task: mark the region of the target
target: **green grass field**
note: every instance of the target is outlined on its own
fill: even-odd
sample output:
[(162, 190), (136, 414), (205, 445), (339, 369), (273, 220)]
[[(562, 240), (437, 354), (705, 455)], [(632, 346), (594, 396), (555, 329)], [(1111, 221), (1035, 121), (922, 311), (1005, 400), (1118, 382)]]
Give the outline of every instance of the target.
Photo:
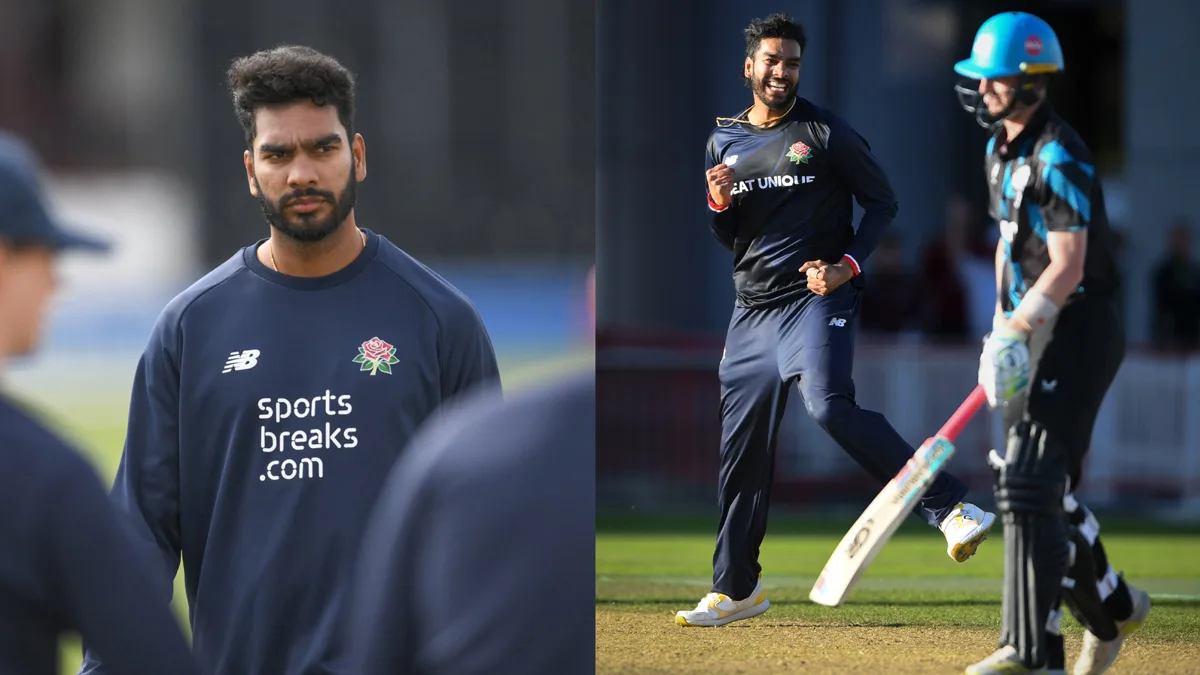
[[(34, 383), (29, 386), (15, 386), (11, 388), (12, 394), (39, 409), (46, 420), (81, 449), (96, 469), (99, 478), (106, 487), (110, 485), (119, 463), (125, 435), (125, 423), (128, 407), (129, 381), (90, 381), (82, 375), (78, 381), (62, 382), (37, 378), (38, 371), (24, 373), (21, 382)], [(570, 369), (594, 364), (594, 352), (590, 346), (560, 354), (514, 355), (499, 354), (501, 376), (507, 391), (514, 391)], [(81, 658), (79, 643), (75, 636), (66, 636), (62, 641), (60, 674), (71, 675), (77, 674)], [(173, 607), (186, 633), (187, 607), (181, 571), (176, 580)], [(126, 376), (132, 379), (132, 367)]]
[[(823, 518), (773, 515), (761, 554), (763, 579), (772, 608), (759, 617), (718, 628), (684, 628), (673, 624), (674, 611), (693, 608), (710, 587), (715, 519), (625, 519), (601, 517), (597, 526), (596, 576), (597, 673), (754, 673), (956, 673), (994, 650), (998, 639), (1003, 538), (999, 525), (972, 560), (958, 565), (946, 555), (942, 534), (914, 520), (906, 523), (878, 556), (847, 603), (838, 609), (815, 605), (806, 599), (815, 577), (857, 514)], [(1186, 527), (1102, 518), (1102, 538), (1116, 569), (1153, 596), (1154, 604), (1148, 623), (1130, 639), (1111, 673), (1197, 673), (1200, 661), (1200, 525)], [(1081, 628), (1069, 617), (1064, 620), (1069, 667), (1079, 649)]]

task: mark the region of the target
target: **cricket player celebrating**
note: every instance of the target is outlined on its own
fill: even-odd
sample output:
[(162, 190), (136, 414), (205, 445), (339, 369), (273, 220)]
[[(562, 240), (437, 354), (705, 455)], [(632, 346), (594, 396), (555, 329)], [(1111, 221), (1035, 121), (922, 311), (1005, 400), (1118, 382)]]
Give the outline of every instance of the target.
[[(864, 139), (845, 121), (795, 94), (806, 37), (802, 26), (782, 14), (752, 22), (746, 31), (745, 77), (755, 103), (736, 118), (720, 119), (708, 142), (706, 175), (713, 233), (733, 253), (736, 300), (720, 367), (722, 428), (719, 497), (720, 519), (715, 550), (713, 590), (692, 610), (677, 612), (676, 623), (687, 626), (717, 626), (763, 613), (769, 606), (762, 587), (759, 549), (765, 534), (776, 441), (790, 386), (797, 380), (810, 416), (883, 487), (915, 453), (881, 414), (858, 407), (852, 377), (854, 337), (862, 287), (860, 269), (897, 212), (897, 203), (887, 179)], [(995, 516), (962, 501), (968, 489), (957, 478), (942, 472), (917, 508), (926, 521), (944, 532), (950, 557), (961, 563), (971, 557), (992, 526)], [(856, 234), (852, 221), (854, 198), (866, 210)]]
[(975, 84), (957, 86), (962, 105), (994, 134), (987, 144), (985, 168), (990, 190), (991, 216), (999, 222), (1002, 236), (996, 254), (999, 295), (993, 326), (982, 350), (978, 377), (992, 407), (1001, 407), (1008, 435), (1005, 457), (994, 452), (989, 459), (996, 468), (995, 493), (1005, 532), (1005, 576), (1001, 646), (993, 655), (967, 669), (967, 674), (1062, 672), (1065, 667), (1060, 627), (1062, 599), (1086, 631), (1075, 675), (1103, 673), (1114, 661), (1124, 638), (1146, 619), (1150, 606), (1149, 595), (1127, 584), (1110, 566), (1099, 538), (1099, 522), (1070, 492), (1078, 483), (1098, 410), (1124, 356), (1123, 326), (1114, 305), (1117, 273), (1103, 194), (1089, 150), (1077, 134), (1046, 102), (1048, 78), (1064, 69), (1059, 41), (1047, 22), (1026, 13), (1008, 12), (991, 17), (978, 30), (970, 57), (956, 64), (955, 71)]
[[(391, 467), (416, 430), (445, 401), (478, 385), (498, 383), (498, 370), (490, 339), (474, 306), (451, 285), (380, 236), (357, 226), (354, 214), (356, 184), (366, 177), (365, 141), (354, 129), (354, 78), (338, 61), (307, 48), (284, 46), (236, 60), (228, 73), (234, 106), (245, 133), (244, 167), (250, 193), (259, 200), (271, 228), (270, 238), (244, 248), (168, 304), (157, 323), (135, 373), (126, 444), (111, 496), (131, 517), (165, 573), (159, 591), (165, 604), (182, 555), (196, 658), (205, 672), (268, 675), (351, 674), (343, 626), (355, 563), (367, 519)], [(109, 672), (90, 655), (83, 672)]]

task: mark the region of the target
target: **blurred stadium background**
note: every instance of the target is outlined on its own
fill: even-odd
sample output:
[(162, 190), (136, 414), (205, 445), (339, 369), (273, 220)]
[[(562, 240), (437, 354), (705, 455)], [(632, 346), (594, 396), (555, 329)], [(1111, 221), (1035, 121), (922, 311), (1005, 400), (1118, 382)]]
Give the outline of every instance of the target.
[[(603, 512), (713, 514), (719, 445), (717, 368), (733, 300), (730, 256), (709, 233), (701, 153), (716, 116), (739, 113), (752, 99), (741, 79), (746, 24), (781, 9), (804, 23), (809, 41), (800, 80), (800, 93), (844, 116), (864, 135), (889, 173), (901, 206), (891, 237), (866, 264), (868, 282), (855, 380), (860, 404), (883, 412), (914, 445), (938, 429), (972, 388), (981, 336), (988, 330), (995, 297), (992, 259), (997, 233), (987, 218), (982, 160), (987, 135), (956, 103), (954, 63), (969, 54), (975, 31), (985, 18), (1004, 10), (1033, 11), (1052, 23), (1064, 47), (1067, 71), (1050, 86), (1051, 100), (1093, 148), (1112, 220), (1122, 236), (1124, 271), (1122, 302), (1130, 352), (1098, 422), (1081, 496), (1096, 507), (1200, 519), (1200, 278), (1195, 241), (1184, 236), (1200, 218), (1194, 191), (1200, 183), (1199, 139), (1190, 131), (1200, 92), (1184, 85), (1190, 70), (1175, 54), (1188, 53), (1200, 5), (1186, 1), (1056, 0), (1029, 1), (871, 0), (636, 2), (601, 2), (598, 38), (599, 115), (598, 212), (598, 499)], [(809, 420), (793, 388), (785, 432), (779, 443), (773, 503), (802, 510), (842, 502), (861, 505), (878, 487)], [(950, 468), (969, 481), (973, 499), (990, 504), (990, 477), (984, 457), (1002, 430), (984, 414), (965, 431)], [(1169, 241), (1186, 255), (1168, 259)]]
[[(594, 258), (594, 13), (590, 3), (531, 0), (426, 2), (415, 0), (207, 0), (38, 0), (0, 0), (0, 125), (32, 140), (47, 165), (53, 205), (63, 217), (114, 238), (118, 247), (110, 257), (63, 259), (63, 284), (40, 355), (10, 367), (5, 387), (38, 405), (86, 450), (107, 486), (119, 461), (132, 374), (150, 328), (167, 300), (240, 248), (269, 234), (256, 201), (247, 192), (241, 158), (244, 145), (223, 78), (232, 58), (285, 42), (306, 44), (334, 55), (358, 75), (357, 129), (367, 139), (369, 178), (359, 186), (358, 223), (381, 233), (446, 277), (475, 301), (493, 337), (508, 388), (519, 387), (594, 359), (584, 280)], [(76, 672), (78, 655), (69, 649), (62, 672)]]

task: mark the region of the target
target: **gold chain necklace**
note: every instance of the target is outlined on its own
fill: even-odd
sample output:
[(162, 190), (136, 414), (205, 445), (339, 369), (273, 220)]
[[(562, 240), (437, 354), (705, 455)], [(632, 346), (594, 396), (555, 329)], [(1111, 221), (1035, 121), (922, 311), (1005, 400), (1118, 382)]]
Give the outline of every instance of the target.
[(799, 97), (793, 95), (793, 99), (787, 111), (773, 120), (769, 120), (761, 125), (757, 125), (749, 121), (748, 114), (753, 108), (753, 105), (741, 112), (738, 116), (731, 118), (717, 117), (716, 122), (719, 127), (727, 128), (737, 123), (746, 124), (762, 129), (769, 128), (777, 124), (786, 117), (793, 109)]
[[(277, 264), (275, 259), (273, 242), (268, 242), (271, 243), (269, 253), (273, 271), (279, 272)], [(367, 244), (365, 234), (361, 229), (358, 229), (362, 242), (362, 247), (364, 250)]]

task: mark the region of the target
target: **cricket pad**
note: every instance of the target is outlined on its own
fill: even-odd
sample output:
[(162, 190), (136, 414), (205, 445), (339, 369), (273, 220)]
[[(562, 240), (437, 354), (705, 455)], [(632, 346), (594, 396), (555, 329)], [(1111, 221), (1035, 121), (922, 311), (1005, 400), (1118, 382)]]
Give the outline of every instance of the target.
[(1019, 423), (1009, 438), (1004, 465), (997, 472), (995, 497), (1004, 522), (1005, 556), (1001, 644), (1014, 646), (1025, 665), (1037, 669), (1047, 663), (1050, 647), (1046, 632), (1050, 612), (1057, 607), (1068, 562), (1068, 524), (1062, 507), (1067, 474), (1065, 449), (1047, 436), (1045, 427), (1027, 420)]

